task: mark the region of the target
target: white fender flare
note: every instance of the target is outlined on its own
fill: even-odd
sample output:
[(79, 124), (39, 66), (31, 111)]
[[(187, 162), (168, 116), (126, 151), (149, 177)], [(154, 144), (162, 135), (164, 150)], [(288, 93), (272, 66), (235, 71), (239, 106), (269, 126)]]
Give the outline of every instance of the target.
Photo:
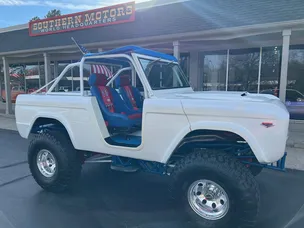
[[(209, 121), (198, 121), (200, 122), (191, 123), (190, 127), (191, 131), (190, 132), (197, 130), (211, 130), (222, 131), (226, 131), (237, 134), (238, 135), (244, 139), (248, 144), (258, 160), (264, 160), (262, 150), (257, 141), (255, 137), (249, 130), (242, 126), (236, 123), (227, 122)], [(170, 150), (170, 152), (165, 154), (162, 160), (163, 163), (166, 163), (168, 161), (175, 149), (181, 141), (188, 133), (186, 134), (179, 134), (183, 137), (179, 137), (177, 141), (174, 144), (175, 146), (173, 150)]]

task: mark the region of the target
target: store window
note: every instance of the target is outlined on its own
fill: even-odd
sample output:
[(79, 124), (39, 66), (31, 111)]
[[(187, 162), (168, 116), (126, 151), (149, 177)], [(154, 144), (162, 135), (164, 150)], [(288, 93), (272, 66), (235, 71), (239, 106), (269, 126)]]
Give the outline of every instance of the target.
[(64, 69), (65, 69), (67, 65), (71, 63), (71, 60), (67, 60), (69, 61), (62, 61), (58, 62), (58, 75), (60, 75)]
[(247, 91), (255, 94), (258, 90), (258, 78), (259, 70), (260, 48), (254, 49), (249, 49), (229, 50), (229, 64), (228, 87), (228, 91)]
[(226, 90), (226, 80), (227, 58), (227, 50), (223, 51), (207, 53), (202, 53), (201, 58), (203, 65), (203, 90)]
[(189, 70), (190, 54), (188, 53), (183, 53), (180, 55), (180, 59), (179, 61), (181, 68), (183, 71), (188, 80), (189, 80)]
[(23, 70), (24, 68), (25, 84), (26, 89), (28, 92), (32, 92), (40, 88), (42, 84), (41, 85), (40, 75), (40, 71), (39, 67), (38, 62), (34, 63), (30, 63), (24, 64)]
[(0, 66), (1, 70), (0, 71), (0, 95), (1, 95), (3, 90), (4, 90), (5, 87), (4, 82), (4, 71), (3, 66)]
[(40, 86), (38, 87), (41, 87), (45, 85), (45, 71), (44, 62), (40, 62), (39, 65), (39, 80)]
[[(74, 69), (69, 69), (71, 70), (66, 71), (63, 76), (59, 82), (57, 86), (56, 91), (62, 92), (66, 92), (73, 91), (74, 89), (74, 82), (72, 74), (72, 70)], [(64, 67), (61, 71), (60, 73), (62, 73)], [(62, 66), (62, 64), (59, 64), (59, 66)], [(59, 67), (58, 70), (59, 72)]]
[(26, 88), (25, 90), (26, 82), (25, 84), (24, 70), (25, 66), (22, 64), (11, 64), (9, 67), (10, 81), (11, 85), (11, 89), (12, 91), (21, 92), (25, 92)]
[[(207, 52), (201, 53), (200, 60), (203, 64), (203, 73), (202, 77), (203, 83), (203, 90), (226, 90), (226, 70), (228, 64), (228, 80), (227, 89), (230, 91), (247, 91), (253, 93), (271, 94), (279, 97), (281, 61), (281, 57), (282, 47), (278, 46), (272, 47), (262, 47), (262, 53), (260, 48), (243, 49), (223, 51)], [(290, 114), (290, 119), (299, 119), (304, 120), (304, 45), (291, 45), (289, 53), (288, 74), (285, 104)], [(227, 64), (227, 53), (229, 53), (229, 60)]]
[(287, 89), (294, 90), (295, 90), (302, 94), (304, 93), (304, 45), (299, 45), (297, 46), (291, 46), (289, 53), (288, 75), (288, 80)]
[(288, 74), (287, 82), (286, 97), (286, 106), (289, 111), (291, 119), (297, 119), (304, 120), (304, 45), (295, 45), (290, 47), (289, 55)]
[(260, 93), (269, 93), (266, 91), (273, 91), (274, 95), (278, 96), (279, 80), (280, 76), (281, 60), (281, 48), (279, 47), (263, 47), (262, 50), (261, 74), (260, 79)]
[[(260, 48), (242, 49), (235, 49), (211, 52), (205, 52), (200, 55), (200, 60), (203, 64), (203, 73), (202, 77), (203, 83), (203, 90), (226, 90), (226, 70), (228, 64), (228, 79), (227, 90), (232, 91), (246, 91), (254, 93), (261, 92), (267, 92), (269, 90), (277, 91), (279, 85), (281, 53), (281, 47), (262, 47), (260, 83), (258, 83), (260, 58)], [(229, 51), (229, 60), (227, 64), (227, 57)]]
[[(71, 70), (66, 71), (56, 87), (56, 91), (61, 92), (79, 92), (80, 90), (80, 67), (78, 66), (74, 66), (69, 69)], [(88, 81), (90, 74), (90, 65), (86, 64), (84, 64), (83, 76), (84, 90), (90, 90), (89, 83), (88, 85)]]

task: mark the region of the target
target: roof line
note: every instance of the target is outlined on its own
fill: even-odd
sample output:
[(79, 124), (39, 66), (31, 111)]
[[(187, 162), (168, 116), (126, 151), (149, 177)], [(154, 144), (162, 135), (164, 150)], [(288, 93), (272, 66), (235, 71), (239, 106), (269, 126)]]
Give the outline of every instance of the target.
[[(261, 24), (252, 25), (248, 26), (241, 26), (237, 27), (225, 28), (210, 30), (200, 31), (185, 33), (181, 33), (158, 36), (145, 37), (132, 39), (117, 40), (102, 42), (88, 43), (83, 45), (89, 48), (97, 46), (113, 46), (117, 45), (121, 46), (130, 44), (151, 42), (160, 41), (164, 42), (169, 41), (176, 40), (180, 40), (180, 41), (196, 37), (205, 36), (205, 39), (202, 37), (201, 40), (206, 40), (207, 37), (210, 40), (214, 40), (215, 38), (211, 36), (225, 36), (230, 35), (229, 39), (240, 38), (240, 32), (242, 32), (242, 37), (250, 36), (252, 35), (267, 34), (277, 32), (281, 32), (285, 29), (300, 30), (304, 30), (304, 19), (299, 19), (301, 20), (296, 20), (280, 22)], [(0, 53), (0, 56), (29, 53), (30, 52), (45, 52), (63, 49), (75, 49), (75, 45), (67, 45), (63, 46), (59, 46), (43, 48), (12, 51), (8, 52), (4, 52)]]
[(0, 28), (0, 33), (4, 33), (13, 31), (25, 29), (29, 27), (28, 23), (24, 24), (22, 24), (6, 27), (4, 28)]
[(140, 3), (136, 3), (137, 7), (136, 9), (140, 9), (138, 10), (145, 9), (155, 7), (163, 6), (167, 5), (180, 3), (188, 1), (191, 1), (189, 0), (176, 0), (172, 2), (166, 2), (158, 3), (154, 5), (153, 5), (154, 0), (150, 0), (150, 1), (148, 0), (148, 1)]
[[(189, 0), (177, 0), (173, 2), (161, 3), (153, 5), (154, 0), (150, 0), (150, 1), (140, 3), (136, 3), (135, 6), (136, 6), (136, 10), (141, 10), (151, 8), (168, 5), (173, 4), (182, 3), (180, 2), (191, 1)], [(29, 28), (29, 23), (23, 23), (25, 24), (21, 24), (7, 27), (3, 28), (0, 28), (0, 33), (3, 33), (10, 32), (18, 30), (27, 29)], [(76, 13), (80, 13), (83, 11), (78, 11), (80, 12), (76, 12)], [(62, 16), (64, 16), (63, 14)]]

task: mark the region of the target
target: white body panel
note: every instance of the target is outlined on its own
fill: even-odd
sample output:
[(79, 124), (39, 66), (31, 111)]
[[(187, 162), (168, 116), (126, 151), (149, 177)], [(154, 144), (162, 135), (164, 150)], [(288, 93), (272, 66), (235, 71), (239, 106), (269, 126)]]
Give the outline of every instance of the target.
[[(278, 160), (284, 155), (288, 134), (289, 114), (285, 106), (277, 97), (270, 95), (248, 94), (241, 96), (244, 92), (199, 92), (189, 91), (184, 89), (179, 92), (175, 91), (171, 95), (161, 92), (155, 95), (161, 96), (165, 95), (169, 97), (181, 99), (184, 111), (189, 121), (191, 131), (203, 129), (229, 131), (240, 135), (249, 144), (260, 163), (270, 163)], [(271, 122), (275, 126), (267, 128), (261, 122)]]
[[(131, 148), (108, 145), (104, 139), (109, 136), (101, 113), (95, 97), (79, 97), (52, 95), (19, 95), (16, 105), (16, 120), (18, 131), (22, 137), (28, 138), (32, 126), (37, 118), (41, 117), (52, 118), (61, 122), (67, 130), (75, 149), (104, 153), (153, 161), (164, 162), (164, 154), (168, 154), (173, 151), (180, 139), (190, 131), (189, 127), (189, 123), (183, 111), (181, 103), (178, 99), (169, 103), (165, 100), (159, 100), (149, 99), (145, 101), (145, 107), (143, 113), (142, 144), (136, 148)], [(161, 110), (161, 112), (154, 111)]]
[[(161, 59), (159, 58), (132, 53), (131, 55), (124, 54), (90, 55), (83, 57), (80, 62), (68, 65), (60, 75), (49, 84), (54, 83), (46, 93), (41, 95), (36, 93), (31, 95), (18, 95), (16, 103), (16, 122), (19, 133), (23, 138), (28, 138), (33, 125), (38, 118), (50, 118), (60, 121), (66, 129), (75, 148), (81, 150), (110, 154), (133, 158), (166, 163), (179, 143), (189, 132), (202, 129), (229, 131), (237, 134), (247, 141), (260, 163), (268, 163), (277, 161), (283, 156), (288, 134), (289, 114), (286, 108), (279, 99), (271, 95), (262, 95), (237, 92), (194, 92), (187, 84), (181, 82), (183, 75), (179, 67), (171, 68), (174, 75), (171, 89), (152, 90), (142, 65), (139, 61), (139, 57), (149, 60), (151, 65)], [(104, 59), (123, 58), (130, 64), (133, 75), (137, 73), (144, 89), (143, 93), (145, 98), (143, 108), (142, 119), (141, 144), (136, 148), (114, 146), (107, 143), (104, 139), (110, 136), (96, 99), (84, 90), (83, 83), (80, 83), (80, 91), (71, 93), (53, 92), (53, 90), (67, 71), (74, 66), (80, 67), (80, 82), (84, 81), (83, 70), (85, 60), (96, 62), (96, 58)], [(167, 66), (177, 65), (177, 61), (162, 60)], [(120, 71), (131, 69), (127, 67), (118, 71), (108, 83), (115, 80)], [(263, 122), (270, 122), (274, 126), (268, 127), (262, 125)]]
[[(283, 156), (288, 133), (289, 115), (285, 107), (276, 97), (269, 95), (260, 95), (250, 94), (243, 96), (238, 92), (193, 92), (190, 88), (185, 89), (178, 89), (154, 91), (154, 96), (144, 100), (142, 136), (142, 144), (136, 148), (113, 146), (106, 143), (104, 139), (109, 135), (95, 97), (87, 96), (43, 95), (20, 95), (17, 100), (16, 107), (16, 123), (21, 136), (27, 138), (35, 120), (40, 117), (53, 118), (59, 121), (65, 126), (76, 149), (103, 153), (166, 163), (175, 148), (185, 135), (194, 130), (205, 129), (229, 131), (238, 134), (246, 140), (261, 163), (275, 162)], [(267, 128), (261, 125), (262, 122), (272, 122), (275, 126)]]

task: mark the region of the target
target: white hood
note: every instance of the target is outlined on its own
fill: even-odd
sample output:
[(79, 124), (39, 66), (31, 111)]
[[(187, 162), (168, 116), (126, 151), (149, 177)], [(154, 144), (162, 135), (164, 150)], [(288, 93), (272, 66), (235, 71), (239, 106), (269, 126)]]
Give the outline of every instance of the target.
[(210, 100), (233, 101), (241, 101), (262, 102), (273, 102), (273, 100), (278, 100), (280, 99), (272, 95), (264, 94), (256, 94), (245, 92), (223, 91), (193, 91), (192, 89), (184, 88), (186, 89), (182, 89), (162, 90), (154, 91), (155, 96), (157, 97), (162, 98), (189, 99)]
[(278, 98), (272, 95), (264, 94), (254, 94), (246, 92), (218, 91), (194, 91), (188, 88), (183, 89), (163, 90), (155, 91), (155, 97), (167, 99), (179, 99), (181, 102), (184, 110), (187, 115), (198, 115), (221, 116), (229, 116), (233, 117), (240, 116), (247, 118), (267, 118), (272, 119), (282, 115), (284, 116), (289, 115), (285, 106)]
[(230, 101), (242, 101), (261, 102), (270, 102), (273, 100), (279, 100), (278, 98), (272, 95), (258, 94), (252, 94), (247, 92), (243, 92), (217, 91), (200, 91), (198, 92), (184, 93), (176, 94), (176, 96), (182, 99), (195, 99), (214, 100), (218, 100), (225, 101), (223, 100)]

